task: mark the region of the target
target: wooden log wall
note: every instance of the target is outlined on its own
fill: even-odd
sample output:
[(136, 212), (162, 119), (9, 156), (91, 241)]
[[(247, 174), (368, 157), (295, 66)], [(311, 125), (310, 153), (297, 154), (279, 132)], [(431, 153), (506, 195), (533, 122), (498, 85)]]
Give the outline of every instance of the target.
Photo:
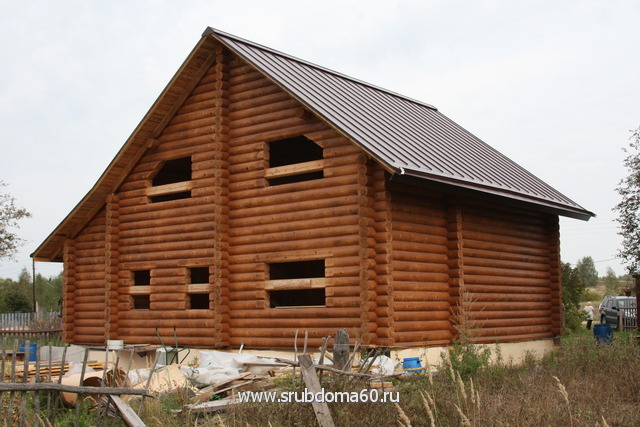
[[(503, 209), (499, 210), (487, 206), (462, 208), (464, 286), (470, 297), (469, 312), (480, 328), (477, 332), (479, 342), (526, 340), (553, 337), (552, 316), (552, 293), (558, 298), (559, 280), (557, 265), (550, 262), (553, 254), (557, 259), (557, 234), (548, 233), (550, 228), (547, 216), (530, 212)], [(552, 278), (551, 267), (556, 270)]]
[(448, 241), (447, 207), (442, 194), (425, 191), (415, 188), (393, 186), (391, 198), (391, 222), (393, 241), (393, 289), (395, 344), (405, 346), (443, 345), (451, 342), (449, 291)]
[[(173, 344), (173, 327), (175, 326), (180, 345), (209, 346), (223, 346), (227, 344), (228, 332), (224, 332), (228, 293), (226, 289), (226, 257), (223, 249), (226, 237), (226, 157), (227, 111), (224, 56), (219, 49), (214, 62), (199, 83), (155, 141), (150, 141), (149, 148), (118, 190), (119, 206), (119, 227), (111, 231), (118, 234), (118, 276), (116, 301), (112, 301), (112, 311), (117, 311), (117, 334), (110, 334), (129, 343), (158, 343), (156, 328), (164, 341)], [(165, 161), (185, 157), (191, 157), (191, 198), (152, 203), (147, 195), (153, 177)], [(190, 310), (188, 279), (190, 268), (209, 268), (210, 300), (209, 309)], [(134, 309), (132, 301), (133, 273), (137, 270), (151, 270), (150, 309)]]
[[(243, 61), (217, 46), (203, 76), (119, 187), (105, 202), (105, 207), (64, 250), (65, 271), (64, 340), (87, 344), (122, 338), (129, 344), (157, 343), (156, 331), (172, 345), (175, 325), (180, 346), (215, 347), (292, 348), (297, 330), (301, 346), (305, 330), (311, 347), (320, 346), (322, 338), (345, 328), (365, 345), (404, 346), (446, 345), (456, 336), (455, 317), (466, 312), (480, 323), (479, 341), (546, 338), (561, 331), (558, 217), (460, 202), (444, 193), (393, 182), (381, 166)], [(270, 308), (269, 263), (325, 260), (325, 306)], [(272, 186), (267, 175), (270, 141), (304, 135), (323, 149), (323, 178)], [(191, 158), (191, 181), (177, 185), (192, 192), (190, 198), (151, 202), (152, 180), (167, 160)], [(190, 268), (208, 268), (209, 283), (196, 286), (209, 297), (208, 309), (190, 308)], [(151, 286), (134, 287), (134, 271), (149, 270)], [(149, 295), (150, 309), (133, 308), (133, 294)], [(464, 305), (463, 294), (472, 299)]]
[[(360, 195), (366, 199), (367, 174), (366, 159), (360, 150), (309, 113), (304, 112), (301, 105), (242, 61), (237, 60), (230, 63), (229, 96), (230, 103), (229, 176), (229, 270), (231, 346), (239, 346), (242, 342), (249, 347), (279, 347), (292, 348), (297, 329), (301, 346), (304, 332), (308, 330), (309, 346), (319, 346), (323, 336), (334, 335), (337, 328), (348, 328), (352, 336), (360, 335), (363, 329), (370, 331), (369, 315), (363, 316), (361, 300), (365, 278), (361, 276), (361, 243), (368, 245), (366, 225), (359, 222), (362, 205)], [(326, 306), (269, 308), (269, 291), (264, 288), (264, 282), (269, 279), (268, 263), (312, 260), (325, 259)], [(323, 148), (324, 178), (315, 180), (278, 185), (270, 185), (264, 174), (269, 162), (268, 142), (300, 135), (304, 135)]]
[(67, 242), (65, 250), (65, 291), (66, 299), (63, 314), (63, 338), (69, 341), (92, 344), (104, 343), (105, 337), (105, 312), (106, 308), (105, 291), (105, 268), (106, 262), (105, 247), (106, 214), (103, 208), (76, 239)]

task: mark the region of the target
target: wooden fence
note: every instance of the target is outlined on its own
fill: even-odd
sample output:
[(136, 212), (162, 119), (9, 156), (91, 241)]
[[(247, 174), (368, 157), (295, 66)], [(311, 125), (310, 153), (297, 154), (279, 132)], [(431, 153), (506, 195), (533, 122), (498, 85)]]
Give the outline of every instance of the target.
[[(70, 369), (70, 363), (66, 362), (67, 346), (64, 346), (60, 360), (53, 360), (52, 346), (42, 346), (25, 341), (23, 351), (19, 350), (20, 343), (14, 339), (12, 344), (7, 338), (3, 338), (0, 353), (0, 425), (38, 426), (43, 425), (80, 425), (81, 406), (85, 396), (92, 396), (90, 404), (99, 411), (98, 419), (105, 419), (104, 425), (108, 425), (106, 417), (118, 416), (131, 426), (145, 426), (137, 415), (118, 395), (136, 395), (142, 397), (151, 396), (148, 390), (149, 384), (143, 389), (129, 388), (126, 380), (130, 367), (130, 363), (126, 371), (118, 368), (119, 356), (115, 362), (115, 366), (108, 370), (104, 369), (109, 365), (106, 360), (102, 363), (88, 360), (89, 349), (85, 348), (81, 371), (76, 385), (65, 384), (63, 377)], [(90, 382), (85, 381), (85, 373), (89, 367), (101, 373)], [(143, 400), (138, 411), (142, 411)], [(75, 411), (70, 410), (75, 407)]]
[(637, 330), (637, 308), (633, 307), (625, 307), (620, 309), (619, 314), (620, 312), (619, 321), (620, 321), (619, 330), (623, 331), (630, 330)]
[(57, 344), (61, 342), (61, 317), (59, 312), (46, 312), (42, 313), (0, 313), (0, 340), (5, 338), (13, 340), (16, 339), (22, 344), (27, 341), (35, 342), (39, 342), (43, 345), (48, 344)]

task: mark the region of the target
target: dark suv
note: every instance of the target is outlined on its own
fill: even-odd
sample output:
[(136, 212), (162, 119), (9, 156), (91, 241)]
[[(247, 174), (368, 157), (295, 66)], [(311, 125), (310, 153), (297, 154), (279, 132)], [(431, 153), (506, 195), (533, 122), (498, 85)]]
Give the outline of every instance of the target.
[[(618, 296), (606, 296), (599, 308), (601, 323), (607, 323), (618, 327), (620, 323), (620, 316), (621, 310), (633, 308), (636, 308), (636, 297)], [(633, 313), (635, 316), (635, 309)]]

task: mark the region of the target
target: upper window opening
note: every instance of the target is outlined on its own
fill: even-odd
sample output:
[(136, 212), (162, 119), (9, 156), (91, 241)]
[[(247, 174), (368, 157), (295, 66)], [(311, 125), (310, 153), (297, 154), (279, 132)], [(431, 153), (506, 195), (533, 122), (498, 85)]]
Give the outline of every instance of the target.
[(276, 185), (313, 180), (323, 178), (323, 148), (304, 136), (295, 137), (269, 142), (269, 165), (270, 169), (267, 175), (270, 185)]
[(187, 181), (191, 180), (191, 158), (189, 157), (167, 160), (152, 180), (152, 185), (157, 186)]
[(307, 278), (317, 278), (325, 276), (325, 270), (324, 259), (319, 260), (315, 260), (279, 263), (275, 263), (269, 264), (269, 274), (271, 280), (296, 279)]
[(150, 278), (151, 278), (150, 270), (139, 270), (133, 272), (134, 286), (150, 286), (151, 282)]
[(209, 267), (195, 267), (189, 269), (190, 275), (190, 284), (205, 284), (209, 283)]

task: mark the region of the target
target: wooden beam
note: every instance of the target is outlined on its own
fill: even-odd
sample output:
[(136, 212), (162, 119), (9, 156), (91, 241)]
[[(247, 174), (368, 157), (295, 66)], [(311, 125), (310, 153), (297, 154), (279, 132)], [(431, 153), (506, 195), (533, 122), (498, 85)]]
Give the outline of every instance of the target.
[(110, 398), (120, 413), (122, 417), (126, 424), (130, 427), (144, 427), (147, 425), (140, 418), (132, 408), (128, 405), (118, 396), (110, 395)]
[[(315, 395), (322, 392), (321, 386), (315, 371), (314, 365), (310, 355), (301, 355), (297, 357), (300, 365), (303, 380), (305, 383), (307, 390)], [(333, 427), (334, 423), (330, 413), (329, 408), (326, 402), (320, 402), (313, 398), (312, 405), (319, 425), (323, 427)]]
[(265, 177), (268, 178), (284, 177), (291, 176), (299, 174), (313, 172), (322, 171), (324, 167), (324, 160), (316, 160), (312, 161), (277, 167), (269, 168), (265, 170)]

